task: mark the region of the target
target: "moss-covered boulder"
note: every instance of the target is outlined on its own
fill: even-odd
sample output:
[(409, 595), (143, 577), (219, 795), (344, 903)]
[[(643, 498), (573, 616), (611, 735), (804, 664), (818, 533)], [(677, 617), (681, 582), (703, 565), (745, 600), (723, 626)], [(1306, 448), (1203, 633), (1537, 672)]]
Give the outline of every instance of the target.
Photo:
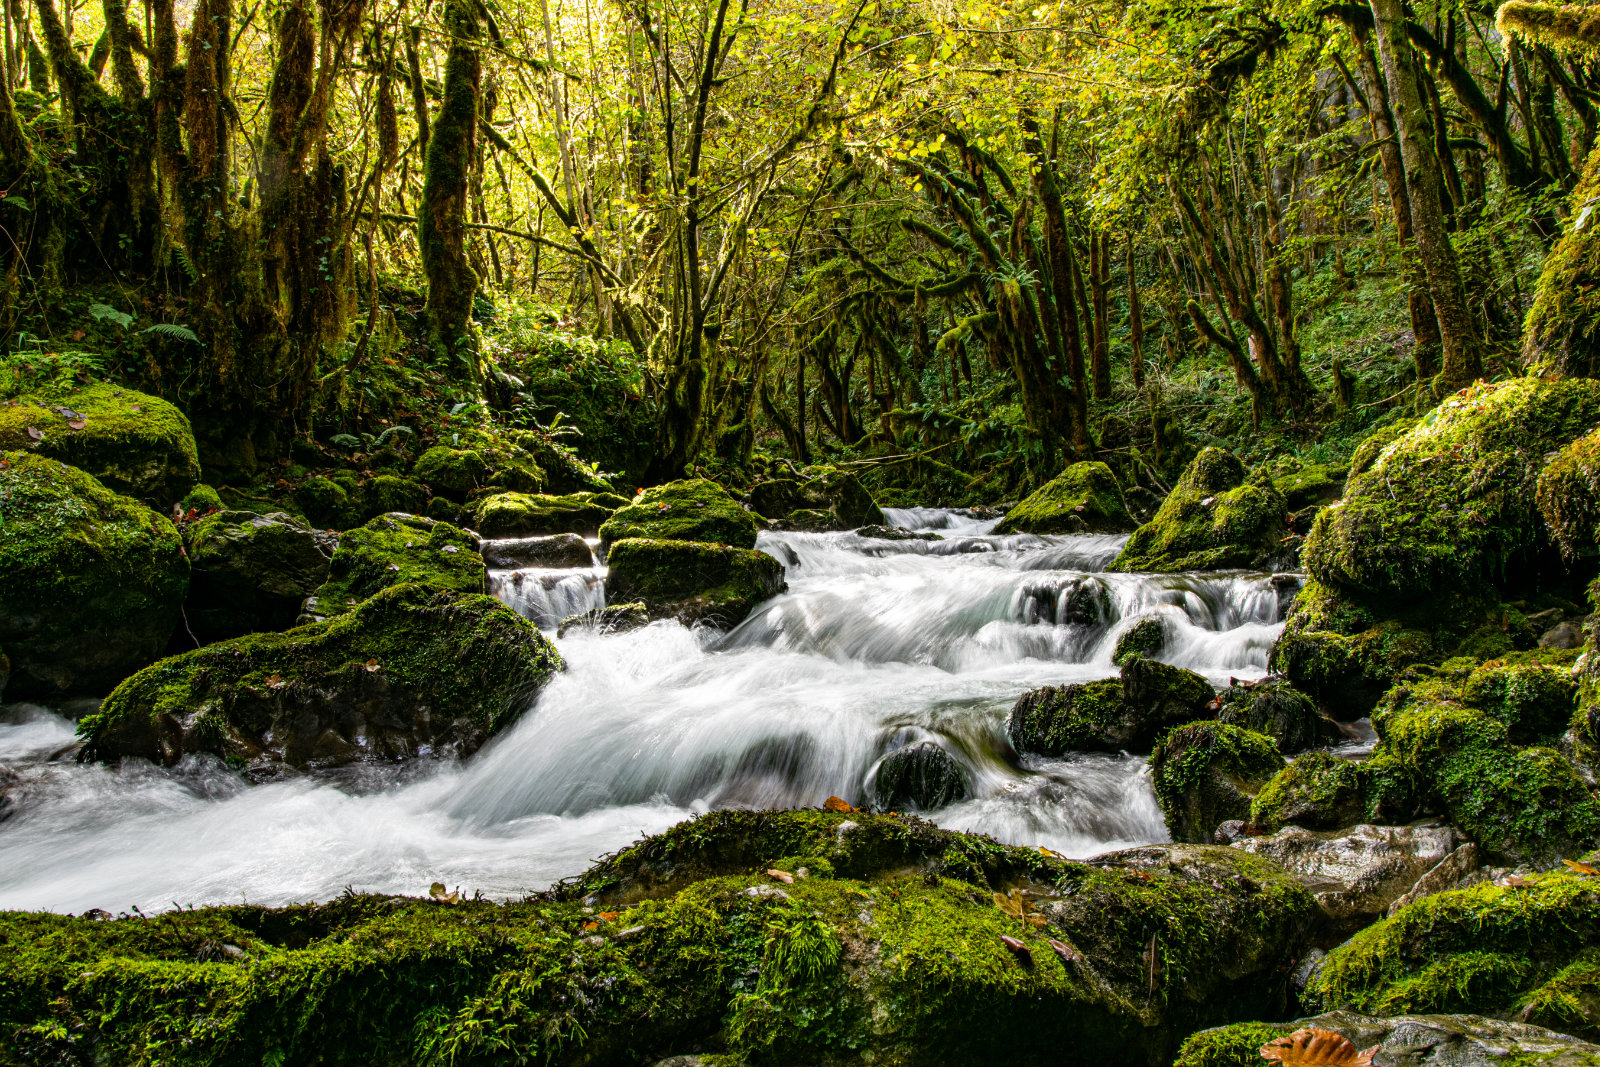
[(1054, 479), (1009, 510), (996, 529), (997, 533), (1065, 534), (1070, 533), (1120, 533), (1132, 530), (1136, 525), (1129, 513), (1116, 477), (1106, 463), (1095, 461), (1072, 464)]
[(1269, 483), (1247, 482), (1245, 468), (1234, 455), (1218, 448), (1206, 448), (1187, 468), (1152, 520), (1135, 531), (1112, 564), (1110, 570), (1167, 572), (1229, 568), (1259, 568), (1273, 566), (1283, 554), (1280, 543), (1286, 527), (1287, 505), (1281, 493)]
[(184, 519), (203, 517), (211, 513), (224, 510), (224, 505), (217, 490), (208, 484), (201, 483), (194, 486), (178, 503), (175, 510)]
[(1369, 470), (1352, 475), (1341, 503), (1322, 512), (1307, 539), (1303, 561), (1308, 572), (1321, 583), (1356, 591), (1380, 605), (1402, 606), (1419, 598), (1499, 580), (1509, 569), (1550, 548), (1551, 538), (1536, 503), (1538, 479), (1549, 454), (1600, 424), (1600, 381), (1522, 379), (1477, 385), (1452, 396), (1378, 455)]
[(486, 538), (510, 538), (568, 533), (590, 536), (597, 535), (600, 527), (618, 508), (626, 505), (626, 499), (609, 493), (578, 492), (561, 496), (506, 492), (482, 497), (473, 506), (477, 530)]
[(1510, 861), (1550, 862), (1600, 845), (1600, 805), (1570, 760), (1553, 746), (1515, 744), (1519, 703), (1505, 698), (1506, 680), (1497, 667), (1487, 666), (1470, 673), (1442, 671), (1399, 684), (1387, 694), (1372, 722), (1380, 739), (1367, 768), (1369, 812), (1384, 821), (1403, 822), (1424, 813), (1441, 812), (1490, 857)]
[(1469, 1012), (1509, 1017), (1587, 1038), (1600, 1038), (1600, 879), (1589, 874), (1560, 869), (1549, 873), (1520, 875), (1508, 884), (1487, 883), (1428, 896), (1410, 904), (1331, 951), (1305, 991), (1309, 1007), (1347, 1007), (1377, 1015)]
[(619, 509), (598, 529), (602, 549), (628, 538), (702, 542), (749, 549), (754, 547), (759, 527), (758, 520), (721, 486), (706, 479), (686, 479), (645, 490), (628, 506)]
[(750, 488), (748, 496), (751, 509), (785, 529), (824, 530), (844, 530), (884, 524), (885, 518), (871, 495), (852, 473), (827, 466), (807, 467), (800, 479), (778, 478), (759, 482)]
[(1536, 503), (1545, 524), (1565, 555), (1570, 558), (1593, 557), (1600, 548), (1600, 428), (1562, 446), (1539, 475), (1536, 492)]
[(457, 449), (444, 445), (436, 445), (423, 453), (412, 467), (412, 478), (431, 488), (436, 494), (459, 500), (474, 489), (484, 485), (490, 472), (489, 464), (478, 451), (471, 449)]
[(1285, 500), (1289, 511), (1298, 512), (1310, 507), (1329, 504), (1342, 494), (1349, 471), (1348, 465), (1310, 463), (1274, 477), (1271, 482)]
[[(1287, 1008), (1283, 961), (1303, 952), (1316, 907), (1301, 887), (1267, 862), (1226, 849), (1158, 845), (1083, 865), (935, 828), (917, 819), (813, 812), (717, 812), (640, 843), (559, 892), (503, 904), (350, 894), (323, 905), (214, 907), (100, 922), (46, 913), (0, 914), (0, 942), (7, 950), (0, 1023), (21, 1062), (73, 1061), (84, 1046), (105, 1062), (138, 1062), (159, 1034), (161, 1062), (176, 1067), (240, 1060), (321, 1064), (542, 1062), (558, 1067), (624, 1067), (713, 1048), (730, 1062), (865, 1064), (940, 1067), (1071, 1062), (1131, 1067), (1166, 1062), (1189, 1030)], [(673, 857), (680, 872), (719, 872), (603, 905), (598, 883)]]
[(1136, 656), (1124, 663), (1119, 678), (1035, 689), (1021, 695), (1007, 718), (1006, 729), (1011, 745), (1020, 752), (1053, 757), (1081, 751), (1148, 752), (1161, 732), (1202, 715), (1215, 695), (1210, 683), (1192, 671)]
[[(1118, 637), (1113, 650), (1112, 663), (1119, 667), (1136, 657), (1155, 658), (1164, 650), (1170, 638), (1171, 627), (1165, 615), (1153, 614), (1141, 617)], [(1099, 583), (1094, 583), (1094, 588), (1104, 593)]]
[(139, 499), (164, 511), (183, 498), (202, 478), (194, 436), (188, 419), (166, 400), (108, 384), (98, 384), (77, 388), (36, 393), (0, 403), (0, 450), (26, 450), (85, 470), (113, 491)]
[(420, 515), (426, 511), (429, 494), (426, 488), (414, 480), (394, 475), (377, 475), (361, 483), (358, 498), (363, 521), (392, 512)]
[(287, 629), (293, 625), (307, 596), (311, 596), (328, 577), (332, 536), (315, 532), (302, 520), (281, 512), (264, 515), (224, 510), (187, 525), (182, 532), (193, 571), (184, 611), (189, 630), (203, 643), (249, 633)]
[(326, 618), (352, 610), (361, 601), (386, 588), (405, 583), (419, 583), (431, 589), (468, 593), (484, 593), (487, 572), (476, 537), (452, 525), (419, 516), (396, 513), (377, 517), (361, 527), (342, 534), (329, 565), (326, 581), (317, 588), (305, 608), (310, 616)]
[(593, 565), (593, 555), (586, 540), (580, 535), (570, 533), (535, 537), (483, 541), (481, 554), (487, 567), (497, 570), (535, 568), (572, 568), (587, 567)]
[(1303, 1030), (1326, 1030), (1343, 1037), (1354, 1051), (1374, 1050), (1374, 1064), (1404, 1064), (1408, 1067), (1567, 1067), (1600, 1067), (1600, 1046), (1545, 1027), (1472, 1014), (1437, 1014), (1376, 1017), (1349, 1011), (1335, 1011), (1286, 1023), (1239, 1023), (1198, 1032), (1186, 1038), (1172, 1067), (1260, 1067), (1264, 1045)]
[(744, 620), (756, 605), (785, 591), (784, 568), (775, 558), (754, 550), (706, 543), (631, 537), (614, 544), (608, 556), (607, 597), (615, 602), (643, 601), (653, 619), (674, 618), (686, 625), (701, 623), (727, 629)]
[(871, 776), (870, 789), (874, 805), (885, 811), (929, 810), (968, 798), (971, 791), (967, 773), (959, 761), (935, 740), (923, 739), (895, 749), (880, 760)]
[(11, 660), (10, 699), (51, 699), (66, 695), (104, 695), (123, 678), (160, 656), (176, 626), (191, 572), (179, 535), (172, 522), (131, 498), (112, 492), (85, 471), (32, 453), (0, 451), (0, 640)]
[(259, 634), (216, 644), (158, 662), (126, 680), (79, 726), (86, 758), (112, 762), (128, 756), (170, 765), (189, 753), (208, 753), (228, 759), (259, 780), (297, 769), (426, 756), (467, 755), (522, 714), (539, 688), (563, 665), (557, 652), (532, 624), (493, 598), (408, 584), (387, 589), (338, 618), (277, 634)]
[(1219, 721), (1271, 736), (1276, 740), (1282, 753), (1291, 754), (1334, 741), (1342, 736), (1337, 724), (1320, 714), (1313, 700), (1282, 678), (1270, 677), (1257, 683), (1236, 683), (1219, 694)]
[(348, 488), (333, 479), (318, 476), (307, 479), (293, 491), (294, 504), (309, 521), (320, 528), (341, 530), (359, 524), (359, 510)]
[(1310, 752), (1301, 756), (1278, 773), (1257, 792), (1251, 804), (1250, 822), (1259, 831), (1270, 833), (1290, 824), (1313, 830), (1333, 830), (1353, 825), (1361, 820), (1365, 811), (1362, 772), (1357, 764), (1325, 752)]
[(1212, 721), (1198, 721), (1172, 730), (1159, 740), (1150, 759), (1155, 792), (1171, 836), (1178, 841), (1209, 842), (1223, 821), (1250, 818), (1252, 797), (1286, 765), (1273, 740), (1265, 735)]

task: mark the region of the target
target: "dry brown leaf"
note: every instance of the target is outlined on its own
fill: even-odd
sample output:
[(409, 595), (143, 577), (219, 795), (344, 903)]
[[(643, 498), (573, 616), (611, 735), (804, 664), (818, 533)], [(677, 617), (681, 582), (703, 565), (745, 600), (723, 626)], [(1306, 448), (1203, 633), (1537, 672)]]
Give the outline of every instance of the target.
[(1563, 860), (1563, 863), (1567, 868), (1575, 873), (1586, 876), (1600, 876), (1600, 870), (1590, 864), (1582, 862), (1570, 860)]
[(381, 669), (377, 659), (369, 659), (364, 665), (366, 670), (370, 672), (375, 672)]
[(1020, 918), (1026, 913), (1026, 899), (1019, 889), (1011, 889), (1008, 894), (994, 893), (993, 898), (997, 907), (1010, 916)]
[(613, 911), (599, 913), (599, 919), (606, 922), (613, 922), (619, 917), (620, 913)]
[(87, 419), (79, 418), (69, 420), (67, 424), (72, 430), (77, 431), (85, 429), (87, 424)]
[(1333, 1031), (1313, 1027), (1298, 1030), (1291, 1034), (1271, 1041), (1262, 1046), (1260, 1054), (1264, 1060), (1276, 1062), (1286, 1067), (1372, 1067), (1377, 1046), (1359, 1052), (1345, 1036)]
[(45, 436), (43, 432), (33, 426), (29, 426), (25, 429), (27, 434), (33, 441), (42, 441)]
[(786, 884), (792, 885), (795, 880), (794, 875), (788, 872), (774, 869), (769, 869), (764, 873), (770, 877)]
[(285, 679), (280, 674), (274, 673), (266, 677), (265, 684), (272, 689), (278, 689), (283, 687), (287, 684)]
[(823, 804), (824, 809), (831, 811), (843, 813), (850, 813), (856, 810), (849, 803), (836, 796), (830, 796)]
[(1070, 946), (1056, 939), (1049, 939), (1048, 943), (1052, 949), (1064, 963), (1074, 963), (1082, 960), (1082, 955)]
[(1019, 939), (1002, 934), (1001, 940), (1005, 947), (1009, 950), (1025, 965), (1032, 965), (1031, 951), (1026, 944)]

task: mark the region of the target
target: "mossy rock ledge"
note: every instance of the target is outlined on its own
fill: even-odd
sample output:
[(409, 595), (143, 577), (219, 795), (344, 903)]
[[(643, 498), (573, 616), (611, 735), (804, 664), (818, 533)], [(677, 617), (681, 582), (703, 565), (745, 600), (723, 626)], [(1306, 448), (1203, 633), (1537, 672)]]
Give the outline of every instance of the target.
[(112, 492), (85, 471), (32, 453), (0, 452), (0, 641), (11, 661), (8, 699), (50, 699), (71, 695), (103, 695), (127, 676), (160, 656), (178, 622), (191, 571), (178, 531), (169, 520), (131, 498)]
[(1288, 508), (1283, 496), (1270, 482), (1249, 482), (1243, 464), (1229, 452), (1209, 446), (1190, 463), (1152, 520), (1136, 529), (1109, 568), (1114, 571), (1178, 572), (1187, 570), (1272, 568), (1282, 560)]
[(1054, 757), (1074, 752), (1149, 752), (1158, 736), (1172, 727), (1201, 717), (1216, 694), (1209, 682), (1194, 672), (1137, 655), (1126, 660), (1117, 678), (1031, 690), (1020, 697), (1006, 720), (1007, 738), (1018, 752)]
[(1114, 473), (1104, 462), (1073, 463), (1054, 479), (1010, 509), (995, 530), (999, 534), (1022, 533), (1045, 534), (1095, 533), (1122, 533), (1135, 528)]
[(630, 538), (613, 545), (608, 556), (607, 598), (614, 603), (642, 601), (652, 619), (674, 618), (688, 626), (700, 623), (728, 629), (743, 621), (758, 604), (785, 591), (784, 567), (775, 558), (751, 549), (685, 541)]
[(188, 419), (168, 401), (117, 386), (98, 384), (76, 389), (50, 390), (0, 402), (0, 450), (25, 450), (84, 469), (113, 491), (139, 499), (164, 511), (183, 498), (202, 478), (194, 435)]
[(748, 498), (752, 510), (772, 521), (775, 528), (810, 530), (846, 530), (869, 526), (882, 526), (887, 521), (875, 500), (852, 473), (827, 466), (814, 466), (805, 469), (801, 479), (778, 478), (760, 482), (751, 487)]
[(79, 727), (85, 758), (109, 762), (132, 756), (171, 766), (188, 753), (207, 753), (224, 758), (258, 780), (301, 769), (425, 756), (465, 756), (521, 715), (538, 689), (563, 665), (559, 654), (531, 623), (489, 596), (452, 593), (410, 583), (385, 590), (339, 618), (276, 634), (259, 634), (220, 643), (157, 662), (125, 681)]
[[(351, 894), (323, 905), (216, 907), (100, 922), (46, 913), (0, 914), (0, 940), (7, 948), (0, 1025), (32, 1060), (71, 1058), (83, 1047), (110, 1063), (136, 1061), (154, 1038), (173, 1067), (237, 1060), (326, 1064), (535, 1062), (592, 1067), (648, 1064), (687, 1054), (725, 1056), (724, 1062), (962, 1067), (1091, 1063), (1131, 1067), (1168, 1062), (1183, 1034), (1288, 1006), (1284, 962), (1305, 950), (1316, 907), (1303, 888), (1270, 863), (1223, 847), (1153, 846), (1078, 864), (940, 829), (915, 818), (814, 811), (713, 813), (637, 843), (554, 893), (505, 904)], [(1033, 922), (1008, 914), (994, 899), (1017, 889)]]
[(304, 601), (327, 579), (334, 541), (332, 535), (312, 530), (302, 519), (283, 513), (258, 514), (223, 510), (187, 525), (182, 532), (193, 571), (184, 610), (188, 628), (201, 643), (258, 632), (282, 630), (293, 626)]
[(391, 512), (341, 535), (328, 567), (326, 581), (319, 585), (305, 605), (306, 621), (314, 621), (352, 610), (361, 601), (384, 589), (404, 583), (420, 583), (430, 588), (463, 593), (484, 593), (487, 572), (477, 537), (445, 522), (414, 515)]
[(612, 544), (630, 538), (702, 542), (748, 549), (754, 548), (760, 525), (757, 519), (720, 485), (707, 479), (686, 479), (644, 490), (627, 506), (619, 509), (598, 529), (602, 550), (607, 552)]
[(479, 498), (471, 507), (478, 530), (483, 537), (497, 539), (570, 533), (593, 537), (617, 509), (627, 504), (627, 499), (615, 494), (600, 492), (578, 492), (565, 495), (546, 495), (515, 492), (501, 492)]

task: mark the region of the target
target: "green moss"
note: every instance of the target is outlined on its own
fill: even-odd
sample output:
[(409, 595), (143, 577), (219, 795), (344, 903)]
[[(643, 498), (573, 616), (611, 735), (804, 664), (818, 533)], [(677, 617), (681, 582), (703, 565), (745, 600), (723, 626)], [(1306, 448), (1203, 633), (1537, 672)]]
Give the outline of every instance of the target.
[(1171, 730), (1157, 743), (1150, 760), (1155, 791), (1170, 833), (1175, 840), (1208, 842), (1218, 826), (1224, 821), (1251, 817), (1251, 797), (1286, 765), (1273, 740), (1265, 735), (1212, 721), (1199, 721)]
[[(351, 489), (330, 478), (314, 477), (301, 484), (294, 492), (294, 502), (311, 522), (320, 528), (335, 529), (344, 529), (357, 524), (357, 510), (351, 499)], [(352, 477), (351, 486), (355, 484)]]
[(1260, 1052), (1262, 1047), (1269, 1042), (1292, 1032), (1291, 1025), (1248, 1022), (1197, 1032), (1184, 1039), (1172, 1067), (1256, 1067), (1263, 1062)]
[(1593, 982), (1592, 958), (1600, 932), (1600, 895), (1595, 878), (1565, 871), (1524, 876), (1513, 886), (1486, 884), (1421, 898), (1332, 951), (1307, 990), (1308, 1001), (1328, 1007), (1348, 1007), (1371, 1014), (1462, 1012), (1504, 1017), (1532, 1006), (1531, 1012), (1516, 1017), (1592, 1040), (1600, 1034), (1600, 1015), (1594, 1000), (1571, 994)]
[(1311, 752), (1300, 757), (1266, 783), (1253, 798), (1249, 821), (1260, 831), (1272, 833), (1289, 823), (1312, 831), (1338, 829), (1359, 822), (1364, 814), (1363, 781), (1360, 768), (1355, 764), (1323, 752)]
[(1463, 689), (1462, 697), (1466, 702), (1484, 710), (1506, 724), (1514, 742), (1524, 744), (1539, 738), (1551, 738), (1564, 731), (1575, 709), (1577, 684), (1569, 669), (1545, 664), (1509, 664), (1495, 660), (1472, 674)]
[(379, 475), (362, 482), (358, 498), (362, 514), (368, 519), (390, 513), (417, 515), (425, 510), (428, 497), (428, 491), (415, 481), (394, 475)]
[(84, 471), (32, 453), (0, 452), (0, 620), (0, 639), (12, 660), (11, 699), (51, 698), (66, 694), (99, 695), (160, 654), (177, 623), (191, 570), (174, 524), (138, 502), (112, 492)]
[(1244, 467), (1234, 456), (1218, 448), (1207, 448), (1191, 463), (1152, 520), (1135, 531), (1109, 569), (1113, 570), (1167, 572), (1224, 568), (1258, 568), (1272, 565), (1282, 553), (1280, 542), (1285, 530), (1288, 508), (1281, 494), (1273, 486), (1247, 483)]
[(484, 497), (472, 505), (478, 530), (485, 538), (501, 538), (566, 533), (575, 533), (591, 536), (597, 534), (600, 527), (626, 501), (612, 494), (580, 493), (558, 496), (505, 492)]
[(303, 521), (281, 512), (267, 515), (226, 511), (213, 513), (184, 527), (184, 538), (193, 571), (184, 617), (190, 632), (202, 642), (268, 630), (283, 630), (294, 624), (305, 598), (315, 592), (329, 574), (329, 558), (314, 532)]
[(1319, 515), (1305, 544), (1304, 563), (1309, 573), (1322, 583), (1356, 590), (1380, 602), (1402, 605), (1417, 598), (1474, 585), (1497, 578), (1551, 543), (1536, 504), (1536, 484), (1546, 456), (1600, 422), (1600, 382), (1583, 380), (1547, 381), (1529, 378), (1475, 386), (1449, 398), (1389, 448), (1365, 472), (1352, 477), (1342, 502)]
[(1336, 464), (1308, 464), (1294, 471), (1276, 476), (1272, 480), (1272, 484), (1285, 499), (1289, 511), (1297, 511), (1313, 505), (1329, 503), (1338, 498), (1343, 490), (1348, 472), (1348, 467)]
[(364, 526), (344, 533), (330, 562), (327, 579), (314, 593), (314, 612), (325, 617), (347, 612), (361, 601), (386, 588), (404, 583), (420, 583), (428, 588), (478, 594), (485, 590), (486, 569), (472, 536), (447, 523), (412, 515), (386, 515), (373, 519)]
[(1339, 738), (1338, 727), (1322, 716), (1310, 698), (1284, 679), (1269, 678), (1253, 684), (1236, 684), (1220, 694), (1219, 721), (1269, 735), (1275, 739), (1281, 752), (1289, 755)]
[(1126, 715), (1120, 679), (1113, 679), (1037, 689), (1024, 694), (1008, 717), (1005, 729), (1011, 745), (1020, 752), (1049, 756), (1058, 756), (1073, 752), (1120, 748), (1112, 736), (1119, 733)]
[(613, 545), (608, 556), (607, 596), (616, 601), (643, 601), (652, 618), (675, 618), (687, 625), (702, 622), (729, 628), (744, 619), (757, 604), (781, 593), (786, 587), (783, 567), (775, 558), (754, 550), (706, 543), (630, 537)]
[(1414, 424), (1414, 421), (1401, 421), (1378, 429), (1362, 440), (1352, 454), (1348, 478), (1365, 472), (1373, 466), (1388, 447), (1407, 434)]
[(599, 529), (602, 548), (628, 538), (716, 543), (746, 549), (754, 548), (759, 525), (756, 518), (718, 484), (704, 479), (687, 479), (644, 490), (629, 506), (618, 509)]
[(1071, 464), (1057, 477), (1013, 507), (996, 528), (997, 533), (1061, 534), (1082, 532), (1115, 533), (1128, 531), (1136, 526), (1128, 512), (1116, 476), (1105, 463), (1096, 461)]
[[(158, 398), (105, 383), (80, 388), (51, 390), (0, 402), (0, 450), (25, 450), (85, 469), (110, 489), (146, 501), (163, 511), (182, 498), (200, 481), (200, 467), (190, 422), (176, 407)], [(36, 440), (28, 430), (32, 429), (43, 436)]]
[(432, 488), (435, 492), (449, 495), (458, 499), (483, 483), (489, 472), (489, 465), (479, 453), (473, 450), (458, 450), (440, 444), (423, 453), (413, 466), (412, 475), (416, 480)]
[(1159, 615), (1152, 615), (1141, 618), (1119, 636), (1113, 651), (1112, 662), (1119, 667), (1134, 657), (1154, 657), (1164, 649), (1169, 636), (1169, 628), (1165, 618)]
[(1539, 475), (1536, 496), (1539, 511), (1552, 535), (1567, 557), (1592, 556), (1600, 544), (1600, 428), (1565, 445)]
[[(310, 766), (417, 754), (421, 745), (467, 753), (522, 714), (530, 695), (563, 665), (553, 647), (529, 622), (488, 596), (459, 594), (407, 583), (381, 592), (338, 618), (277, 634), (259, 634), (219, 643), (158, 662), (123, 682), (79, 727), (87, 758), (113, 761), (132, 755), (171, 765), (188, 752), (202, 751), (240, 761)], [(209, 723), (194, 715), (198, 708), (211, 717)]]
[[(1600, 368), (1595, 337), (1600, 308), (1594, 286), (1600, 278), (1600, 248), (1595, 229), (1582, 212), (1600, 193), (1600, 154), (1591, 151), (1571, 197), (1572, 208), (1564, 234), (1544, 259), (1534, 301), (1524, 321), (1524, 353), (1531, 365), (1570, 377), (1592, 377)], [(1504, 22), (1541, 43), (1554, 44), (1562, 50), (1592, 49), (1592, 31), (1581, 12), (1546, 4), (1518, 3), (1508, 9)]]
[(194, 514), (201, 516), (223, 509), (223, 504), (216, 490), (209, 485), (201, 483), (195, 486), (178, 504), (178, 509), (183, 515)]

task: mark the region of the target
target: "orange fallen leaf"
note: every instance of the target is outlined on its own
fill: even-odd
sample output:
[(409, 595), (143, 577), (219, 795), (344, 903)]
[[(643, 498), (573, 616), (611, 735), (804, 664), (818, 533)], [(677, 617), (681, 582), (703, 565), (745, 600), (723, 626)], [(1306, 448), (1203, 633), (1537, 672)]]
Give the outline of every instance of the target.
[(776, 869), (769, 869), (764, 872), (768, 876), (783, 883), (792, 885), (795, 880), (794, 874)]
[(608, 922), (613, 922), (619, 917), (620, 913), (613, 911), (599, 913), (599, 919)]
[(1260, 1054), (1264, 1060), (1276, 1062), (1286, 1067), (1371, 1067), (1378, 1045), (1360, 1052), (1345, 1036), (1333, 1031), (1313, 1027), (1298, 1030), (1291, 1034), (1271, 1041), (1262, 1046)]
[(278, 689), (283, 687), (287, 684), (285, 679), (280, 674), (274, 673), (265, 678), (265, 684), (272, 689)]
[(1593, 866), (1587, 863), (1569, 860), (1563, 860), (1564, 865), (1570, 870), (1578, 874), (1588, 876), (1600, 876), (1600, 870)]
[(364, 665), (366, 670), (370, 672), (375, 672), (381, 669), (377, 659), (369, 659)]
[(823, 804), (824, 809), (836, 812), (845, 813), (850, 813), (856, 810), (849, 803), (836, 796), (830, 796)]

